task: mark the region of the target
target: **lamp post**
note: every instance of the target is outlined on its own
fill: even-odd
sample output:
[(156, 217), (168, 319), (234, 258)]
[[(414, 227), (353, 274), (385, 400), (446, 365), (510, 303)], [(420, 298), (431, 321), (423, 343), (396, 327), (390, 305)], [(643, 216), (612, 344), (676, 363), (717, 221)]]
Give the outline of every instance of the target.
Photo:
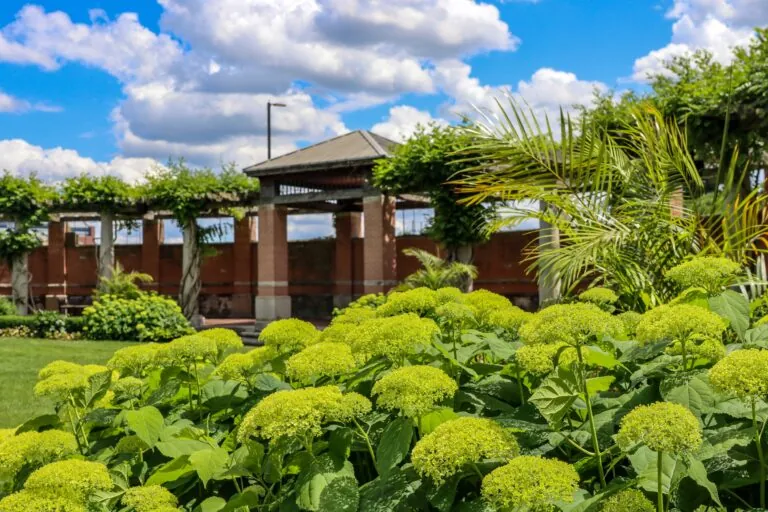
[(267, 105), (267, 153), (268, 160), (271, 160), (271, 107), (286, 107), (287, 105), (283, 103), (278, 103), (268, 102)]

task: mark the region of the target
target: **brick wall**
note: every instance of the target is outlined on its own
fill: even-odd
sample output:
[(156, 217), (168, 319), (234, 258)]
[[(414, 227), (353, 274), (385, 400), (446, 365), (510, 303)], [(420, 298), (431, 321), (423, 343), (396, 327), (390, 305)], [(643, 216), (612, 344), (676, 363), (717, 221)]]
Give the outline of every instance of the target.
[[(215, 253), (205, 259), (202, 270), (201, 313), (208, 317), (252, 317), (257, 283), (257, 243), (250, 243), (250, 256), (238, 257), (235, 244), (219, 244), (212, 247)], [(312, 319), (326, 318), (332, 309), (335, 277), (335, 240), (326, 240), (289, 242), (289, 281), (294, 315)], [(488, 289), (508, 296), (524, 307), (534, 307), (537, 299), (537, 288), (533, 278), (525, 273), (525, 265), (522, 261), (525, 246), (533, 240), (533, 235), (515, 232), (495, 234), (488, 243), (476, 248), (475, 261), (479, 271), (476, 287)], [(156, 289), (161, 293), (173, 296), (177, 294), (181, 273), (182, 245), (160, 245), (159, 250), (159, 266), (142, 256), (142, 245), (117, 245), (115, 258), (128, 271), (152, 271), (141, 266), (152, 263), (159, 274)], [(66, 291), (71, 303), (82, 304), (89, 302), (91, 292), (97, 283), (97, 259), (95, 246), (67, 246), (63, 252), (66, 259)], [(42, 247), (34, 251), (29, 258), (32, 281), (32, 293), (37, 303), (43, 304), (48, 288), (48, 247)], [(402, 254), (402, 249), (414, 247), (436, 252), (436, 245), (424, 236), (404, 236), (397, 239), (397, 277), (399, 281), (418, 268), (417, 261)], [(363, 290), (363, 239), (354, 239), (352, 267), (353, 293), (359, 295)], [(4, 265), (0, 265), (0, 294), (10, 295), (10, 272)]]

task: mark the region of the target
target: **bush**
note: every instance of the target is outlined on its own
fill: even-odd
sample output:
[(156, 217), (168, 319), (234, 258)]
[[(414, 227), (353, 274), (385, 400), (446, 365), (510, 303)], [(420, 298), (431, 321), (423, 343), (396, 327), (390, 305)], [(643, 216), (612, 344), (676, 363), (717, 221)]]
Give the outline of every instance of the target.
[(59, 313), (54, 311), (40, 311), (32, 317), (33, 321), (32, 327), (35, 336), (41, 338), (52, 338), (66, 333), (66, 324), (65, 317)]
[(34, 329), (35, 317), (33, 316), (5, 315), (0, 317), (0, 329), (23, 327)]
[(16, 315), (16, 309), (11, 298), (4, 297), (0, 297), (0, 316), (9, 316)]
[(103, 294), (95, 303), (84, 310), (82, 332), (89, 340), (142, 341), (165, 342), (194, 332), (177, 303), (170, 298), (151, 293), (142, 293), (138, 299), (125, 299)]

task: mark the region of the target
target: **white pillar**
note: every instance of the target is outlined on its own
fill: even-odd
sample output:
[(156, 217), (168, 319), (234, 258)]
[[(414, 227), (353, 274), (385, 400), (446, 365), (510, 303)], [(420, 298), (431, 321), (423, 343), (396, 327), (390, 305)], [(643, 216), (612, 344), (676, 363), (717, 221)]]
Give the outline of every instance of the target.
[[(561, 281), (557, 275), (549, 270), (539, 267), (538, 277), (539, 301), (540, 305), (548, 301), (558, 299), (561, 295)], [(540, 257), (546, 251), (560, 248), (560, 234), (559, 229), (544, 221), (540, 221), (539, 236), (538, 244)], [(549, 207), (541, 201), (540, 206), (541, 211), (544, 211)]]
[(29, 310), (29, 282), (28, 259), (28, 254), (26, 253), (15, 258), (12, 263), (12, 294), (14, 303), (18, 314), (24, 316), (28, 314)]
[(101, 215), (101, 233), (98, 268), (100, 279), (111, 279), (115, 264), (114, 241), (115, 243), (114, 228), (114, 214), (104, 211)]
[(200, 249), (197, 238), (198, 234), (198, 228), (194, 220), (183, 227), (182, 277), (180, 289), (180, 303), (185, 317), (192, 323), (193, 327), (198, 328), (202, 327), (202, 318), (199, 312), (199, 307), (198, 298), (201, 287), (200, 276), (200, 268), (201, 260)]

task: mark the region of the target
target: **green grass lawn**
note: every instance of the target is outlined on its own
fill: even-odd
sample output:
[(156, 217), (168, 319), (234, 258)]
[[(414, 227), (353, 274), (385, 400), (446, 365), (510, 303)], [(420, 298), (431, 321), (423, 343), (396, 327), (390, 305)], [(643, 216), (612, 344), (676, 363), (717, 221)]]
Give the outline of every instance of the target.
[(57, 360), (65, 360), (83, 364), (103, 364), (109, 359), (114, 351), (131, 344), (123, 342), (58, 341), (50, 340), (6, 338), (0, 338), (0, 428), (14, 427), (37, 415), (53, 412), (52, 402), (35, 397), (33, 391), (38, 371), (50, 362)]

